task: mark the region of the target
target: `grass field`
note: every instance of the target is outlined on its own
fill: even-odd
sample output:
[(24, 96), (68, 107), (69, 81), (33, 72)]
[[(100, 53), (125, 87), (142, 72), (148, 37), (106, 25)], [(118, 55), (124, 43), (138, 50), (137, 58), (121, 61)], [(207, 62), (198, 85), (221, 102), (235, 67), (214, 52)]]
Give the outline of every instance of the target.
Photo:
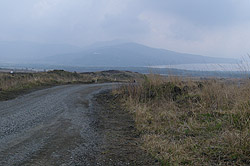
[(119, 96), (124, 104), (125, 108), (131, 111), (134, 115), (136, 126), (140, 133), (144, 143), (143, 148), (161, 161), (162, 165), (250, 165), (250, 79), (210, 79), (202, 80), (193, 78), (169, 77), (164, 77), (153, 75), (145, 76), (144, 80), (136, 84), (132, 84), (113, 91), (114, 94)]
[(80, 83), (125, 82), (132, 82), (137, 78), (137, 83), (133, 83), (121, 87), (113, 91), (114, 95), (119, 97), (125, 108), (130, 111), (134, 116), (136, 127), (140, 134), (143, 142), (143, 148), (160, 161), (164, 165), (250, 165), (250, 81), (248, 78), (244, 79), (222, 79), (216, 78), (205, 79), (169, 76), (165, 77), (153, 74), (145, 76), (136, 73), (116, 71), (91, 72), (87, 73), (73, 73), (60, 70), (55, 71), (32, 73), (0, 73), (0, 100), (6, 100), (14, 98), (21, 94), (37, 89), (56, 85)]
[(141, 77), (141, 75), (136, 73), (128, 72), (116, 71), (114, 70), (98, 72), (78, 73), (74, 72), (74, 73), (61, 70), (54, 70), (49, 72), (27, 73), (12, 73), (14, 74), (7, 73), (3, 73), (5, 72), (0, 73), (0, 101), (3, 100), (13, 99), (14, 98), (21, 94), (29, 92), (33, 90), (52, 86), (59, 85), (67, 84), (88, 83), (92, 83), (115, 82), (129, 82), (137, 77)]

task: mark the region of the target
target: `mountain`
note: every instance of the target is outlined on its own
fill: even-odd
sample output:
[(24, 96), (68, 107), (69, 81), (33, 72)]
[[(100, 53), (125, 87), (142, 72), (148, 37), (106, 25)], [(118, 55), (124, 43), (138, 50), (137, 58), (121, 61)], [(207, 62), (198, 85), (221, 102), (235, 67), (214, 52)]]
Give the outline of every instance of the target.
[(100, 42), (102, 43), (95, 44), (87, 48), (80, 52), (74, 53), (65, 54), (61, 54), (47, 58), (43, 61), (46, 63), (62, 65), (81, 66), (91, 66), (114, 67), (136, 67), (147, 66), (164, 65), (187, 64), (191, 64), (220, 63), (235, 63), (238, 61), (235, 59), (217, 58), (198, 55), (187, 54), (185, 53), (180, 53), (168, 50), (162, 49), (153, 48), (139, 44), (135, 43), (125, 43), (119, 42), (116, 44), (113, 42), (105, 44), (105, 42)]
[(48, 44), (32, 42), (22, 41), (16, 41), (12, 42), (8, 41), (0, 41), (0, 63), (20, 63), (39, 64), (62, 65), (71, 66), (94, 67), (137, 67), (148, 66), (165, 65), (188, 64), (222, 63), (235, 63), (238, 61), (234, 59), (219, 58), (209, 57), (176, 52), (168, 50), (148, 47), (140, 44), (122, 41), (123, 40), (113, 40), (115, 41), (101, 42), (95, 43), (91, 45), (81, 48), (75, 46), (64, 44)]
[(112, 46), (118, 45), (126, 43), (130, 43), (129, 42), (124, 40), (118, 39), (114, 40), (108, 41), (101, 41), (93, 43), (92, 44), (85, 47), (86, 49), (95, 48), (101, 47)]
[(78, 47), (70, 45), (64, 44), (46, 44), (33, 42), (21, 41), (0, 41), (0, 62), (22, 63), (38, 63), (41, 58), (45, 57), (49, 57), (55, 55), (81, 51), (82, 49)]

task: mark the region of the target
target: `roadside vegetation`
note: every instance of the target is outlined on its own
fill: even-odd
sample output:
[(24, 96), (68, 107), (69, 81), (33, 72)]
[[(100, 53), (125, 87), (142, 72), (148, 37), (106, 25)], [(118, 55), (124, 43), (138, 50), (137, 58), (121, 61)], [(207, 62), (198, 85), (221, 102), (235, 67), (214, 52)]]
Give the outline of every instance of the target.
[(159, 160), (162, 165), (250, 165), (250, 79), (206, 79), (204, 80), (192, 78), (184, 78), (171, 76), (167, 77), (152, 74), (145, 77), (143, 81), (125, 86), (113, 91), (114, 95), (119, 96), (126, 109), (133, 113), (137, 129), (140, 133), (143, 141), (143, 148)]
[(33, 90), (44, 88), (57, 85), (69, 84), (92, 83), (117, 82), (127, 82), (133, 80), (134, 77), (140, 77), (140, 75), (136, 73), (119, 71), (111, 70), (110, 71), (94, 72), (83, 73), (69, 72), (62, 70), (53, 70), (53, 71), (33, 73), (0, 73), (0, 101), (3, 100), (13, 99), (14, 98), (21, 94), (29, 92)]

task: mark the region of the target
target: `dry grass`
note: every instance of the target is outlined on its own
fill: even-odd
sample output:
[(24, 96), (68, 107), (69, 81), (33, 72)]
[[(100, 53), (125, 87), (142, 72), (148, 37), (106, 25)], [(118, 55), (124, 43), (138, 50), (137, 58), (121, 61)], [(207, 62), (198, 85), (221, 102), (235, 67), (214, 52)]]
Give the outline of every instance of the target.
[(45, 72), (35, 73), (18, 73), (14, 74), (4, 73), (0, 73), (0, 87), (2, 90), (6, 90), (22, 86), (27, 86), (30, 84), (39, 84), (62, 83), (81, 82), (85, 82), (90, 80), (90, 78), (86, 77), (76, 73), (72, 73), (64, 71), (58, 71)]
[(32, 73), (17, 73), (13, 74), (5, 73), (0, 73), (0, 100), (6, 100), (14, 98), (21, 94), (25, 93), (33, 89), (44, 87), (45, 87), (64, 84), (81, 83), (87, 83), (92, 81), (91, 77), (90, 77), (86, 75), (82, 75), (77, 73), (72, 73), (60, 70), (57, 70), (48, 72)]
[(216, 79), (202, 80), (186, 79), (178, 77), (170, 77), (166, 78), (156, 75), (149, 75), (141, 82), (120, 88), (113, 93), (120, 94), (123, 98), (126, 107), (134, 113), (137, 127), (141, 134), (144, 142), (144, 148), (150, 153), (159, 159), (163, 165), (250, 165), (250, 81), (246, 79), (244, 80), (222, 80)]
[(54, 70), (54, 71), (34, 73), (17, 73), (13, 74), (7, 73), (0, 73), (0, 100), (6, 100), (11, 99), (16, 97), (20, 94), (27, 92), (33, 89), (51, 86), (58, 85), (66, 84), (85, 83), (92, 83), (115, 82), (125, 82), (133, 80), (136, 77), (140, 77), (140, 74), (130, 72), (116, 71), (115, 70), (109, 71), (96, 72), (84, 73), (78, 73), (74, 72), (74, 73), (61, 70)]

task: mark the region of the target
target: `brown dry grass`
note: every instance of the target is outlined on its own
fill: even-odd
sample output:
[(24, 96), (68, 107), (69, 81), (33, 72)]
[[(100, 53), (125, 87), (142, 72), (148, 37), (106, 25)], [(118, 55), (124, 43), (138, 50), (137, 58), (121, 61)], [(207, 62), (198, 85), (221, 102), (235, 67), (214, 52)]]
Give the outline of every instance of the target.
[(136, 77), (140, 77), (140, 74), (130, 72), (116, 71), (115, 70), (109, 71), (96, 72), (82, 73), (78, 73), (74, 72), (74, 73), (61, 70), (54, 70), (54, 71), (34, 73), (16, 73), (12, 74), (8, 73), (0, 73), (0, 100), (6, 100), (14, 98), (21, 94), (28, 92), (33, 89), (57, 85), (67, 84), (84, 83), (93, 83), (114, 82), (127, 82), (132, 80), (136, 78)]
[(18, 73), (14, 74), (4, 73), (0, 73), (0, 88), (3, 90), (8, 90), (8, 89), (20, 87), (25, 86), (29, 86), (32, 84), (50, 84), (61, 83), (84, 82), (92, 80), (89, 77), (81, 75), (77, 73), (72, 73), (58, 70), (58, 71), (45, 72), (35, 73)]
[(137, 128), (140, 132), (144, 143), (144, 148), (150, 153), (161, 161), (162, 165), (250, 165), (250, 81), (246, 79), (238, 80), (222, 80), (218, 79), (198, 80), (176, 77), (162, 77), (158, 75), (150, 75), (145, 77), (144, 81), (126, 86), (125, 86), (113, 92), (122, 96), (126, 107), (134, 113)]
[(56, 70), (54, 71), (47, 72), (31, 73), (16, 73), (12, 74), (6, 73), (0, 73), (0, 101), (2, 100), (6, 100), (14, 98), (21, 94), (28, 92), (34, 89), (51, 86), (64, 84), (81, 83), (86, 83), (93, 82), (91, 77), (87, 75), (83, 75), (76, 73), (72, 73), (60, 70)]

